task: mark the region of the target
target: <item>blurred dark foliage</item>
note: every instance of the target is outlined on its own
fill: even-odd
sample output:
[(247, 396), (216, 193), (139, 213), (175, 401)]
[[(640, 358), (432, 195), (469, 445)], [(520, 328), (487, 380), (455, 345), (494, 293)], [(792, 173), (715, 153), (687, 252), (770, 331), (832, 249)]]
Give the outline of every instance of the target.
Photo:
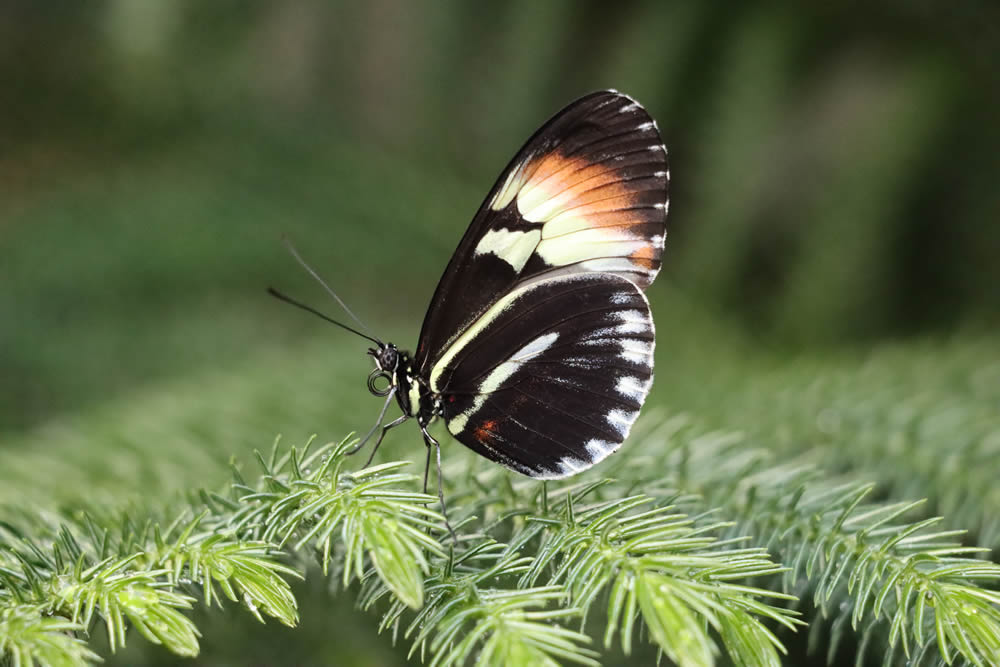
[[(43, 345), (60, 329), (74, 333), (75, 309), (110, 298), (107, 312), (86, 315), (107, 324), (112, 316), (186, 311), (191, 300), (249, 303), (264, 281), (288, 274), (273, 240), (290, 229), (326, 263), (337, 262), (336, 283), (369, 311), (398, 309), (418, 318), (436, 275), (499, 168), (542, 120), (574, 97), (597, 88), (616, 87), (640, 99), (658, 120), (671, 152), (673, 181), (666, 281), (764, 339), (797, 346), (829, 345), (995, 324), (1000, 311), (1000, 189), (998, 5), (989, 2), (842, 4), (603, 2), (414, 3), (392, 0), (365, 3), (289, 2), (8, 2), (0, 4), (0, 185), (0, 251), (9, 259), (0, 305), (21, 317), (0, 330), (10, 354), (0, 362), (11, 381), (39, 372), (17, 341)], [(81, 292), (80, 272), (105, 271), (104, 296)]]
[[(2, 176), (7, 191), (45, 184), (51, 173), (167, 147), (225, 124), (252, 140), (263, 127), (328, 133), (454, 172), (483, 189), (515, 147), (545, 116), (583, 91), (615, 86), (637, 96), (660, 120), (674, 163), (672, 267), (679, 281), (764, 330), (803, 340), (903, 333), (955, 325), (970, 315), (997, 315), (1000, 248), (997, 156), (1000, 152), (997, 5), (987, 2), (810, 5), (629, 2), (414, 3), (384, 0), (370, 3), (175, 2), (5, 3), (0, 9), (0, 80), (5, 91)], [(458, 206), (449, 229), (471, 208)], [(393, 197), (392, 177), (385, 179), (386, 197)]]

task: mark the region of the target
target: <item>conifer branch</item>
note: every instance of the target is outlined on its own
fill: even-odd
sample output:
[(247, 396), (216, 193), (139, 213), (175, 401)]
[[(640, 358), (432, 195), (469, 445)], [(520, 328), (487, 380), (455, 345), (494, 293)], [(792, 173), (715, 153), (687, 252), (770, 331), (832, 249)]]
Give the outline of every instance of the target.
[(416, 475), (398, 472), (408, 462), (397, 462), (374, 466), (352, 473), (343, 471), (349, 439), (336, 446), (326, 446), (309, 455), (310, 443), (301, 454), (293, 447), (287, 457), (277, 458), (277, 444), (269, 461), (257, 455), (264, 472), (257, 487), (250, 487), (240, 481), (234, 487), (240, 507), (230, 521), (230, 526), (240, 534), (251, 535), (297, 551), (310, 544), (318, 551), (325, 574), (335, 554), (341, 561), (339, 567), (345, 588), (354, 579), (363, 579), (365, 563), (369, 561), (394, 595), (411, 607), (419, 609), (424, 601), (424, 579), (428, 570), (426, 553), (443, 555), (441, 544), (426, 531), (439, 531), (444, 517), (425, 506), (436, 501), (434, 496), (403, 490), (398, 487), (416, 482)]
[(631, 654), (633, 629), (637, 615), (641, 616), (650, 635), (667, 657), (679, 665), (712, 665), (719, 649), (708, 628), (720, 634), (733, 662), (739, 665), (780, 665), (781, 643), (760, 619), (768, 619), (793, 630), (797, 625), (792, 612), (762, 602), (759, 598), (796, 599), (742, 583), (751, 578), (772, 575), (782, 571), (761, 549), (738, 549), (711, 536), (726, 524), (694, 525), (694, 520), (667, 507), (650, 507), (654, 500), (646, 496), (633, 496), (576, 509), (588, 490), (567, 497), (559, 512), (552, 515), (556, 522), (546, 521), (537, 559), (520, 583), (530, 585), (550, 569), (549, 581), (566, 585), (574, 601), (586, 611), (603, 591), (609, 592), (604, 646), (610, 647), (616, 632), (620, 633), (623, 651)]
[[(665, 507), (649, 507), (653, 499), (640, 496), (586, 506), (582, 501), (602, 483), (576, 485), (554, 512), (545, 511), (546, 500), (523, 522), (525, 512), (513, 510), (492, 525), (491, 532), (510, 534), (510, 543), (502, 544), (474, 534), (468, 551), (433, 560), (427, 604), (405, 627), (402, 637), (413, 642), (411, 651), (429, 651), (434, 661), (442, 655), (466, 657), (473, 648), (467, 641), (449, 647), (449, 637), (481, 637), (484, 652), (492, 639), (484, 628), (503, 626), (483, 601), (510, 595), (525, 603), (529, 593), (536, 595), (535, 604), (558, 603), (563, 607), (546, 612), (550, 618), (578, 619), (581, 627), (597, 599), (608, 598), (605, 648), (610, 648), (617, 633), (626, 652), (630, 652), (639, 620), (648, 636), (674, 661), (682, 665), (713, 665), (719, 650), (713, 631), (720, 636), (736, 665), (778, 665), (782, 644), (760, 620), (765, 618), (790, 628), (797, 627), (793, 612), (761, 602), (760, 598), (795, 599), (790, 596), (747, 585), (746, 579), (774, 574), (783, 570), (758, 549), (738, 549), (711, 536), (722, 526), (695, 526), (692, 520)], [(581, 646), (590, 639), (559, 626), (558, 631), (578, 645), (571, 654), (565, 645), (559, 657), (588, 665), (597, 655)], [(375, 577), (367, 579), (358, 603), (370, 609), (389, 592)], [(396, 601), (384, 615), (379, 628), (399, 630), (406, 608)], [(446, 618), (449, 631), (431, 636)]]
[[(1000, 649), (1000, 596), (981, 585), (1000, 579), (1000, 566), (974, 557), (981, 550), (956, 543), (958, 531), (940, 529), (937, 518), (906, 519), (918, 504), (870, 502), (871, 484), (826, 479), (814, 466), (789, 462), (775, 466), (766, 451), (750, 449), (739, 436), (701, 432), (686, 420), (673, 420), (636, 438), (636, 456), (612, 462), (617, 481), (584, 475), (575, 483), (550, 486), (511, 477), (495, 467), (468, 467), (465, 475), (451, 475), (459, 542), (445, 550), (442, 517), (431, 508), (437, 499), (413, 490), (419, 481), (397, 461), (350, 473), (344, 454), (348, 441), (315, 449), (279, 448), (258, 459), (262, 473), (249, 483), (236, 468), (230, 494), (201, 493), (185, 510), (133, 511), (114, 517), (38, 515), (0, 526), (0, 642), (7, 659), (77, 665), (96, 659), (81, 640), (102, 620), (113, 651), (124, 643), (126, 626), (182, 656), (198, 652), (198, 631), (185, 613), (199, 597), (210, 607), (223, 599), (238, 600), (260, 620), (269, 615), (290, 626), (297, 622), (296, 604), (286, 580), (300, 575), (310, 554), (348, 590), (355, 581), (358, 606), (381, 612), (380, 629), (404, 641), (429, 664), (449, 666), (479, 661), (597, 664), (601, 657), (593, 643), (634, 651), (636, 637), (645, 637), (678, 665), (711, 665), (724, 653), (738, 665), (780, 665), (781, 633), (802, 624), (790, 608), (804, 594), (811, 595), (821, 613), (805, 619), (814, 628), (857, 629), (869, 651), (885, 653), (889, 665), (898, 651), (914, 662), (934, 655), (943, 663), (993, 664)], [(603, 630), (591, 636), (589, 621), (603, 621)], [(643, 460), (650, 455), (662, 461), (655, 468)]]
[(0, 597), (0, 658), (6, 657), (14, 667), (82, 667), (99, 661), (99, 656), (91, 651), (83, 640), (74, 635), (84, 628), (62, 617), (47, 614), (42, 607), (35, 605), (5, 605)]
[[(45, 524), (49, 529), (37, 537), (10, 523), (0, 525), (0, 611), (19, 622), (0, 626), (0, 642), (12, 656), (46, 655), (44, 662), (74, 664), (93, 659), (93, 653), (79, 651), (76, 642), (48, 642), (42, 630), (50, 631), (60, 617), (60, 630), (89, 634), (97, 619), (103, 621), (112, 653), (125, 645), (127, 626), (135, 627), (144, 638), (182, 656), (195, 656), (199, 650), (198, 630), (185, 614), (197, 599), (187, 590), (200, 586), (206, 605), (217, 599), (216, 586), (231, 600), (239, 599), (260, 620), (262, 612), (292, 626), (297, 622), (296, 602), (287, 583), (280, 575), (297, 575), (292, 569), (274, 561), (274, 552), (263, 543), (241, 542), (209, 530), (195, 533), (204, 516), (184, 523), (179, 519), (162, 536), (152, 520), (138, 523), (126, 513), (113, 529), (86, 515)], [(32, 624), (24, 609), (34, 609), (43, 617)]]
[(919, 506), (920, 502), (877, 503), (867, 501), (875, 485), (854, 481), (840, 483), (822, 478), (818, 470), (808, 465), (772, 465), (766, 453), (750, 451), (740, 437), (712, 434), (695, 438), (675, 437), (687, 427), (677, 420), (659, 435), (673, 431), (677, 446), (671, 452), (683, 477), (673, 481), (686, 491), (700, 493), (702, 498), (696, 505), (718, 506), (723, 515), (736, 522), (732, 534), (750, 535), (789, 567), (779, 580), (782, 592), (800, 594), (811, 590), (816, 605), (826, 615), (845, 615), (854, 629), (887, 627), (886, 643), (891, 650), (899, 644), (905, 656), (912, 657), (931, 643), (944, 662), (951, 665), (957, 654), (974, 665), (991, 665), (1000, 660), (1000, 597), (981, 584), (1000, 581), (1000, 565), (976, 557), (988, 550), (963, 546), (955, 540), (963, 530), (938, 530), (939, 516), (907, 522), (903, 517)]

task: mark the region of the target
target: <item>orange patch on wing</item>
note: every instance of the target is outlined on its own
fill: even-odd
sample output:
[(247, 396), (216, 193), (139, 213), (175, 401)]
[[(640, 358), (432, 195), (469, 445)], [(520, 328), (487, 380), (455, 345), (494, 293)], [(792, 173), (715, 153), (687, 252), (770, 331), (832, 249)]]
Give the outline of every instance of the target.
[(548, 192), (557, 195), (570, 191), (578, 193), (604, 185), (621, 182), (621, 176), (619, 170), (600, 164), (589, 164), (585, 161), (580, 159), (572, 160), (563, 160), (558, 171), (548, 174), (537, 173), (529, 182), (530, 186), (543, 188)]
[(486, 420), (479, 425), (475, 430), (475, 437), (480, 441), (489, 441), (493, 438), (497, 424), (497, 420)]
[(629, 190), (618, 178), (605, 178), (603, 183), (597, 177), (579, 183), (567, 188), (562, 192), (557, 194), (558, 199), (572, 205), (576, 205), (600, 201), (614, 197), (629, 194)]
[(565, 211), (575, 209), (581, 205), (608, 200), (627, 195), (630, 190), (628, 183), (622, 180), (621, 170), (606, 164), (592, 163), (580, 158), (567, 159), (556, 152), (547, 155), (532, 167), (532, 171), (518, 194), (518, 211), (530, 222), (543, 222)]
[(543, 181), (563, 179), (584, 165), (584, 161), (578, 159), (566, 158), (557, 151), (553, 151), (535, 160), (530, 166), (528, 172), (529, 176), (527, 180), (531, 186), (540, 185)]
[(661, 251), (651, 244), (647, 244), (629, 255), (630, 260), (635, 264), (647, 269), (653, 269), (659, 264)]
[(628, 192), (622, 192), (618, 194), (578, 204), (574, 204), (563, 209), (563, 212), (572, 212), (574, 216), (586, 217), (588, 218), (593, 215), (614, 212), (629, 208), (633, 206), (635, 202), (635, 198), (633, 194)]

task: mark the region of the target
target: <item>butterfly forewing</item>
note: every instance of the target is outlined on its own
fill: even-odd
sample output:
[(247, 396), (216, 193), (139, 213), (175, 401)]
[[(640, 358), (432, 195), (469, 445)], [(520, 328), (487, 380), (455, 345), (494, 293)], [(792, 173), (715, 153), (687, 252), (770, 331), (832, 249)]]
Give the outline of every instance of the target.
[(626, 278), (644, 290), (659, 271), (666, 226), (668, 172), (665, 149), (655, 124), (639, 103), (615, 91), (603, 91), (581, 98), (558, 113), (529, 140), (503, 172), (473, 220), (440, 281), (423, 325), (414, 363), (420, 374), (432, 373), (437, 361), (449, 354), (449, 349), (510, 292), (531, 282), (574, 274), (603, 273)]
[(430, 387), (442, 397), (442, 415), (452, 435), (478, 453), (522, 473), (539, 478), (559, 478), (581, 470), (605, 458), (625, 440), (652, 383), (654, 331), (648, 304), (642, 290), (630, 280), (604, 273), (577, 273), (534, 280), (503, 296), (464, 333), (434, 367)]

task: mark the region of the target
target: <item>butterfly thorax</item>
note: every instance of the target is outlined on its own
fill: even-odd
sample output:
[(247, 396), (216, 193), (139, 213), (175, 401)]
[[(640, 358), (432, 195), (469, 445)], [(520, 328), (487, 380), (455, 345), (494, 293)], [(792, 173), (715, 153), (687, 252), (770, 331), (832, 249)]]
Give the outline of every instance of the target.
[[(420, 426), (426, 426), (440, 414), (440, 397), (429, 388), (428, 383), (416, 372), (410, 353), (401, 351), (393, 343), (387, 343), (376, 349), (370, 349), (369, 354), (374, 358), (376, 366), (369, 378), (369, 389), (374, 395), (385, 396), (394, 391), (398, 403), (403, 413), (410, 417), (416, 417)], [(386, 386), (380, 386), (378, 382), (384, 382)]]

